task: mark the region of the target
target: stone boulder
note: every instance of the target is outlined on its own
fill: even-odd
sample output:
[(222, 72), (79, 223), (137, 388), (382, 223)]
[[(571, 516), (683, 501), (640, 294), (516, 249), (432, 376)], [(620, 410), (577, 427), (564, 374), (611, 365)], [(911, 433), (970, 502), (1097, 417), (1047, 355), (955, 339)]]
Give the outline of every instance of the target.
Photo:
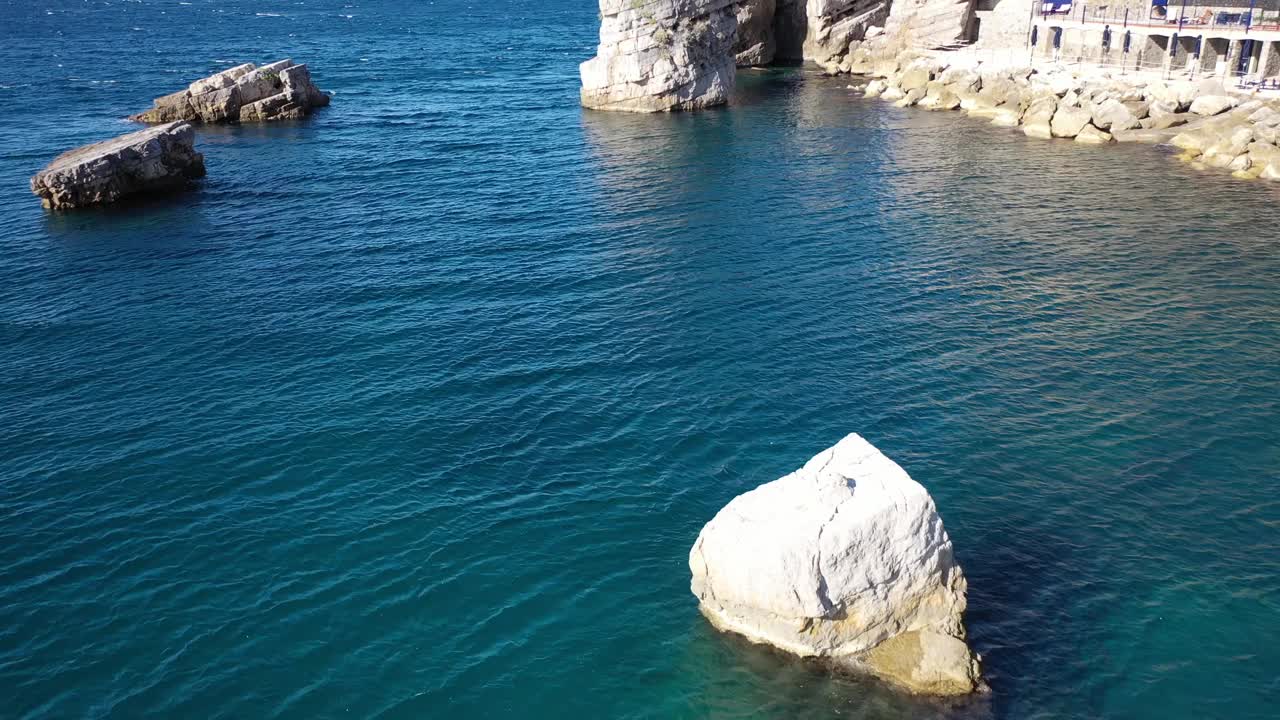
[(826, 658), (843, 665), (865, 669), (916, 692), (943, 695), (967, 694), (980, 687), (978, 661), (965, 642), (963, 622), (967, 585), (933, 501), (925, 489), (863, 438), (852, 434), (793, 473), (734, 498), (702, 530), (690, 553), (691, 587), (704, 615), (717, 627), (801, 656)]
[(1084, 108), (1060, 106), (1053, 117), (1050, 125), (1052, 136), (1058, 138), (1075, 138), (1085, 126), (1090, 123), (1092, 115), (1090, 111)]
[(1235, 98), (1223, 95), (1210, 95), (1196, 98), (1190, 105), (1190, 112), (1202, 116), (1215, 116), (1233, 108), (1239, 103)]
[(918, 88), (923, 90), (934, 79), (936, 68), (932, 62), (926, 61), (916, 61), (907, 66), (903, 71), (898, 85), (907, 92)]
[(919, 87), (907, 91), (904, 96), (894, 103), (896, 107), (910, 107), (915, 105), (925, 98), (926, 92), (925, 88)]
[(194, 82), (185, 90), (156, 99), (151, 109), (130, 117), (133, 121), (151, 123), (182, 121), (205, 124), (267, 121), (300, 119), (329, 104), (331, 98), (313, 84), (307, 66), (296, 64), (287, 59), (261, 67), (250, 64), (241, 65)]
[(1265, 106), (1256, 110), (1249, 115), (1247, 119), (1252, 123), (1268, 127), (1272, 127), (1280, 125), (1280, 112), (1269, 106)]
[(737, 40), (738, 6), (737, 0), (599, 0), (601, 23), (597, 56), (580, 65), (582, 105), (592, 109), (638, 112), (693, 110), (728, 103), (734, 86), (736, 61), (734, 47)]
[(1057, 112), (1057, 97), (1053, 95), (1044, 95), (1033, 101), (1026, 111), (1023, 118), (1023, 131), (1026, 136), (1042, 139), (1049, 139), (1053, 136), (1051, 123)]
[(1126, 105), (1117, 99), (1111, 99), (1103, 102), (1095, 107), (1092, 114), (1092, 124), (1101, 130), (1126, 130), (1141, 127), (1140, 121)]
[(1180, 113), (1178, 114), (1168, 114), (1155, 118), (1151, 121), (1150, 128), (1160, 130), (1172, 128), (1184, 125), (1191, 120), (1186, 113)]
[(1103, 144), (1111, 142), (1113, 138), (1111, 134), (1101, 130), (1090, 124), (1086, 124), (1078, 133), (1075, 137), (1076, 142), (1084, 144)]
[(906, 97), (907, 93), (903, 92), (902, 89), (895, 85), (889, 85), (880, 93), (880, 98), (885, 101), (894, 102), (900, 101)]
[(957, 109), (960, 104), (960, 99), (949, 86), (937, 80), (928, 83), (925, 96), (917, 105), (930, 109), (947, 111)]
[(192, 181), (205, 175), (204, 157), (194, 147), (194, 129), (189, 123), (175, 122), (145, 129), (72, 150), (58, 157), (31, 179), (30, 186), (46, 208), (58, 210), (73, 209), (114, 202), (129, 196), (184, 188)]

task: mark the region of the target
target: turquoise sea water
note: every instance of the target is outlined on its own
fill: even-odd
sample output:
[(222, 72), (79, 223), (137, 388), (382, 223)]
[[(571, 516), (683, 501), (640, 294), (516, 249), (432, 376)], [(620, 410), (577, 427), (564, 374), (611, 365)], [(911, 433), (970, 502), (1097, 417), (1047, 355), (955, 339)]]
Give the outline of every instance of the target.
[[(1280, 696), (1280, 284), (1275, 188), (1200, 175), (1148, 148), (1086, 148), (1036, 141), (956, 116), (890, 108), (800, 68), (742, 75), (740, 104), (727, 111), (660, 117), (600, 115), (576, 107), (576, 63), (592, 54), (597, 18), (589, 0), (393, 2), (389, 0), (0, 1), (0, 718), (319, 718), (1273, 718)], [(734, 495), (783, 474), (853, 430), (872, 440), (933, 492), (970, 580), (970, 637), (985, 657), (992, 693), (953, 705), (911, 700), (866, 679), (838, 676), (711, 631), (689, 595), (686, 553), (702, 524)], [(25, 187), (26, 177), (65, 148), (128, 130), (120, 118), (192, 79), (237, 62), (305, 60), (335, 104), (306, 123), (201, 132), (210, 177), (194, 194), (123, 209), (49, 216)]]

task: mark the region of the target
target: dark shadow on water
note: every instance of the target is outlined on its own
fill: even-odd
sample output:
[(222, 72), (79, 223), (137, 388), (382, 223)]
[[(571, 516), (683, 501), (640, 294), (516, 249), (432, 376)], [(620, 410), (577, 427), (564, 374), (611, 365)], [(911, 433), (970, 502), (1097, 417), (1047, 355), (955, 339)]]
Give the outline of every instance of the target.
[[(965, 620), (971, 646), (982, 655), (982, 672), (991, 690), (991, 718), (1015, 720), (1015, 710), (1009, 705), (1019, 697), (1031, 696), (1035, 685), (1053, 686), (1062, 682), (1062, 676), (1078, 661), (1078, 634), (1072, 627), (1081, 621), (1065, 610), (1072, 605), (1063, 596), (1070, 592), (1076, 604), (1085, 588), (1073, 587), (1071, 579), (1086, 574), (1075, 565), (1080, 561), (1078, 549), (1059, 537), (1012, 529), (997, 536), (990, 535), (982, 542), (962, 549), (957, 555), (968, 579), (968, 608)], [(1039, 669), (1060, 675), (1053, 679)]]
[(64, 211), (45, 211), (42, 221), (44, 232), (70, 247), (83, 246), (95, 249), (107, 247), (140, 249), (162, 247), (166, 252), (205, 245), (207, 237), (213, 234), (205, 209), (208, 199), (205, 180), (193, 182), (189, 187), (128, 198), (116, 203)]

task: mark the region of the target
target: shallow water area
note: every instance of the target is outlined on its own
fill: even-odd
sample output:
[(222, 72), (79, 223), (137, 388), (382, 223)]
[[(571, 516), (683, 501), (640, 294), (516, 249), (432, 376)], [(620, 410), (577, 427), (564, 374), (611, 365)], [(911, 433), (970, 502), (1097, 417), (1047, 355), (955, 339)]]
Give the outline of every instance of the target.
[[(321, 0), (0, 3), (0, 689), (5, 717), (241, 717), (1270, 718), (1280, 697), (1280, 406), (1280, 293), (1274, 187), (1199, 173), (1151, 148), (1038, 141), (953, 114), (894, 108), (802, 68), (742, 72), (735, 107), (692, 115), (642, 116), (585, 112), (577, 106), (576, 64), (593, 53), (597, 19), (592, 2)], [(864, 435), (932, 491), (970, 581), (970, 640), (984, 656), (991, 694), (951, 704), (920, 700), (716, 633), (699, 614), (688, 586), (687, 552), (702, 525), (733, 496), (788, 472), (850, 431)], [(285, 57), (307, 64), (334, 104), (303, 123), (200, 130), (209, 176), (194, 192), (126, 208), (46, 214), (25, 180), (60, 151), (130, 129), (120, 118), (218, 68)]]

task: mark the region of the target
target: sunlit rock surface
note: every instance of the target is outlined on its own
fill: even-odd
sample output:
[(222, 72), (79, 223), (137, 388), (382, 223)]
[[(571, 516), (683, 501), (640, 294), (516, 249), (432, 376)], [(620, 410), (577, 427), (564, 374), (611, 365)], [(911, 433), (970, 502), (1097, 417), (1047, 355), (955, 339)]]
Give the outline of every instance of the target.
[(928, 492), (901, 468), (858, 435), (850, 435), (795, 472), (736, 497), (704, 527), (690, 553), (691, 587), (705, 616), (718, 628), (803, 656), (827, 657), (861, 667), (916, 692), (943, 695), (970, 693), (980, 685), (977, 660), (966, 645), (962, 617), (966, 607), (966, 580), (954, 557), (951, 542)]
[(734, 0), (600, 0), (601, 28), (597, 55), (580, 66), (582, 105), (593, 109), (644, 112), (690, 110), (728, 103), (734, 82), (739, 3)]

